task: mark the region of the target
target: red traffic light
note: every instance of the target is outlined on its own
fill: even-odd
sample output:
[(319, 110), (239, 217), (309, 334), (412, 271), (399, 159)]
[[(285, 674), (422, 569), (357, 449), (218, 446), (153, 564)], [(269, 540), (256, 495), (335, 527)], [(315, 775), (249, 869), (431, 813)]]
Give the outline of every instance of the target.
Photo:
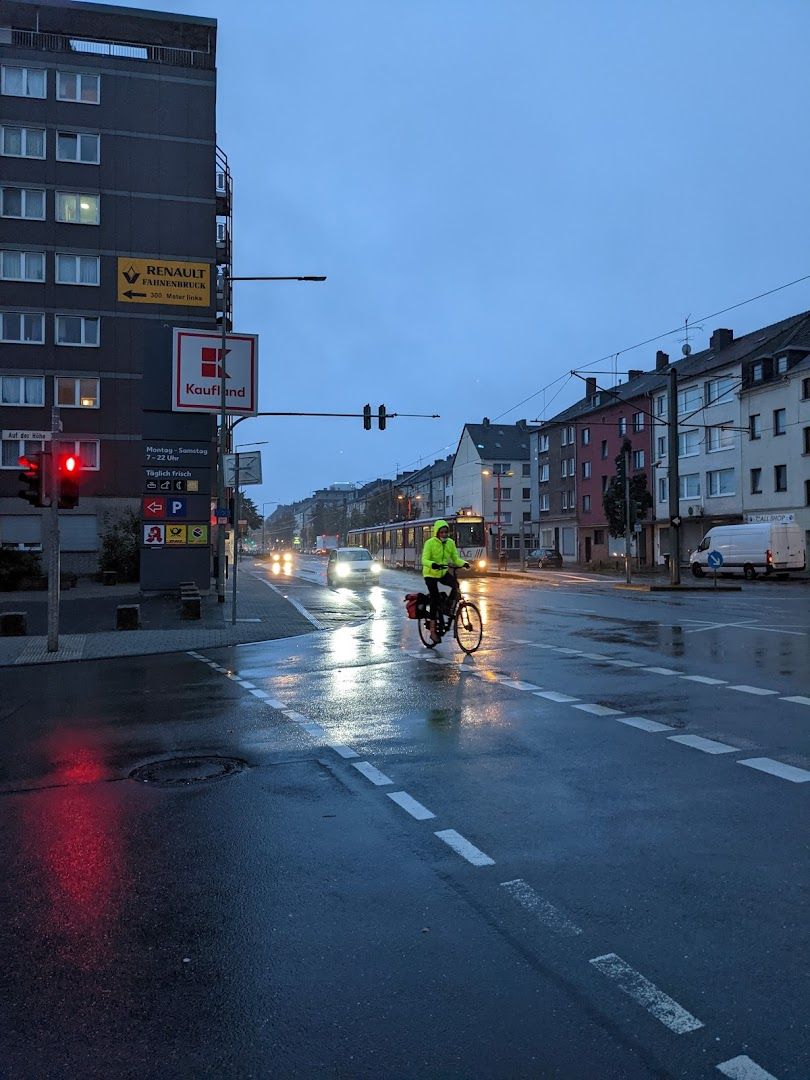
[(80, 493), (79, 488), (79, 479), (82, 468), (81, 459), (74, 453), (65, 453), (60, 458), (58, 464), (58, 508), (63, 509), (73, 509), (78, 505)]
[(74, 455), (67, 455), (63, 460), (62, 464), (65, 472), (70, 473), (76, 472), (80, 467), (79, 459)]

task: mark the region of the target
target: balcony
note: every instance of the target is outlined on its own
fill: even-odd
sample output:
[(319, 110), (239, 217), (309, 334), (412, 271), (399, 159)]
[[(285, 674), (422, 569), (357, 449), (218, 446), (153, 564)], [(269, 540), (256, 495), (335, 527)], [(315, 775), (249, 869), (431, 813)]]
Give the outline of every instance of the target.
[(216, 226), (216, 255), (218, 263), (223, 263), (229, 261), (230, 255), (230, 234), (227, 223), (223, 221), (217, 221)]
[(229, 173), (217, 169), (215, 177), (216, 211), (217, 215), (224, 216), (229, 216), (231, 211), (231, 178)]
[(64, 34), (50, 33), (33, 30), (11, 29), (11, 43), (17, 47), (60, 53), (82, 53), (177, 66), (213, 69), (215, 65), (213, 52), (194, 49), (103, 39), (79, 38)]

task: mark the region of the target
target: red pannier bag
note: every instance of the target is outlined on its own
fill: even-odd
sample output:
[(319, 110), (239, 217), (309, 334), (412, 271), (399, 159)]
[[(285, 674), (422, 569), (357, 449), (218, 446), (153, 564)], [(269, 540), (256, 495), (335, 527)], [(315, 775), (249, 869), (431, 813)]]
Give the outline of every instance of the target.
[(428, 601), (429, 599), (426, 594), (418, 593), (410, 593), (405, 596), (404, 601), (406, 605), (407, 617), (410, 619), (418, 619), (426, 617)]

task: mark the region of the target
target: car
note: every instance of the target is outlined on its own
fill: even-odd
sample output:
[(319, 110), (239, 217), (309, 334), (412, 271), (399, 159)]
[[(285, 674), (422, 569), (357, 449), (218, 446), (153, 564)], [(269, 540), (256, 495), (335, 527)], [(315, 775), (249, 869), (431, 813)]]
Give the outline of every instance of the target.
[(527, 567), (536, 566), (543, 569), (552, 568), (561, 568), (563, 563), (561, 553), (557, 550), (551, 547), (545, 547), (531, 550), (526, 557), (526, 563)]
[(294, 568), (294, 561), (292, 552), (287, 550), (275, 550), (270, 555), (270, 565), (272, 573), (276, 575), (282, 574), (289, 577), (292, 573)]
[(373, 585), (378, 581), (381, 570), (381, 564), (374, 560), (370, 552), (366, 548), (351, 547), (341, 548), (330, 551), (327, 564), (327, 583), (332, 587), (340, 585)]

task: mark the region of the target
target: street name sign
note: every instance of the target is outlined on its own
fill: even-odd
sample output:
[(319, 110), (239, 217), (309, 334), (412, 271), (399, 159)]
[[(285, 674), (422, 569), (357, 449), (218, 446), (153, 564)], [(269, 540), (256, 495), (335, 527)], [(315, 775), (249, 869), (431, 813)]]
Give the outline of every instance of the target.
[(119, 302), (141, 304), (174, 305), (198, 308), (210, 307), (210, 295), (211, 265), (207, 263), (163, 260), (159, 258), (145, 259), (117, 257), (117, 298)]
[[(222, 335), (213, 332), (181, 328), (173, 328), (172, 390), (172, 411), (220, 414), (222, 408)], [(255, 415), (258, 409), (258, 334), (226, 334), (225, 347), (225, 406), (227, 414), (242, 415)]]

